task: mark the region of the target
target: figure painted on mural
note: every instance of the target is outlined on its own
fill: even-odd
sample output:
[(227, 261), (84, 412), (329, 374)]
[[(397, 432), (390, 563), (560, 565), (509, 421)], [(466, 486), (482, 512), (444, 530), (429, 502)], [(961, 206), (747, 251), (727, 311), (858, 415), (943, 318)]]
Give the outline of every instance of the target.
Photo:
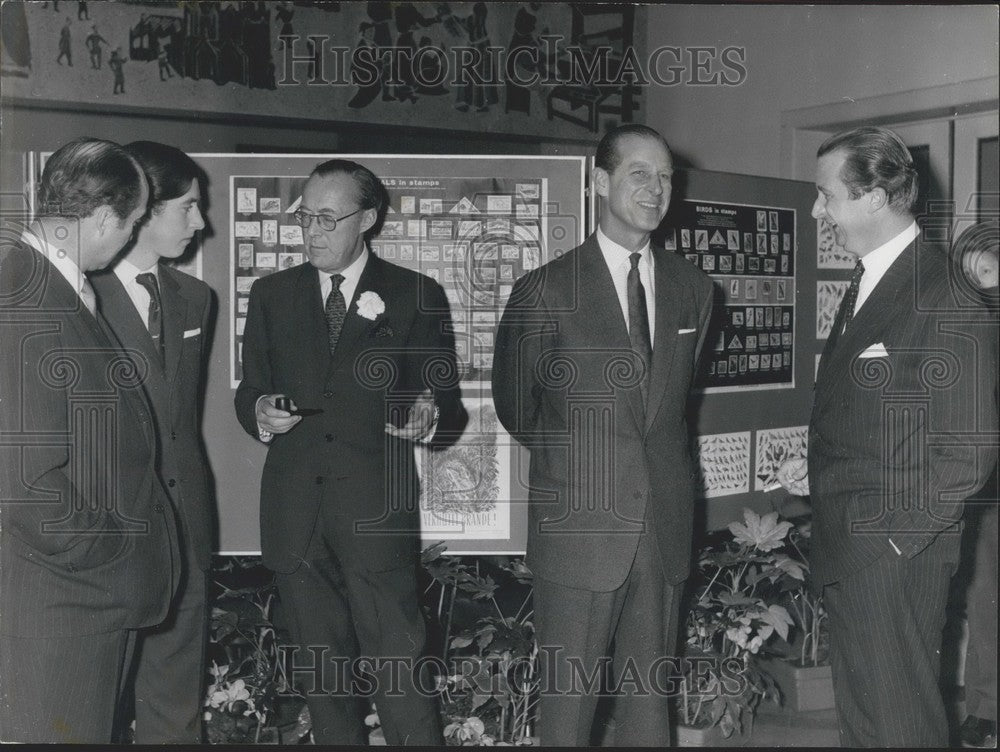
[[(541, 2), (531, 2), (519, 8), (514, 20), (514, 28), (509, 44), (509, 54), (513, 60), (517, 77), (528, 80), (540, 73), (543, 67), (539, 56), (539, 44), (535, 32), (537, 25), (537, 12), (541, 6)], [(530, 87), (522, 85), (515, 81), (508, 79), (506, 85), (506, 97), (505, 111), (515, 110), (530, 114)], [(525, 49), (528, 52), (518, 52)]]
[[(283, 41), (281, 37), (294, 37), (295, 33), (292, 22), (295, 12), (291, 2), (286, 1), (279, 4), (275, 11), (275, 21), (282, 24), (278, 34), (278, 48), (284, 55), (284, 43), (288, 44), (294, 49), (294, 40)], [(307, 55), (312, 58), (307, 69), (308, 80), (316, 78), (318, 54), (312, 39), (306, 39)]]
[[(460, 28), (467, 38), (466, 45), (475, 49), (479, 55), (475, 69), (478, 81), (495, 81), (496, 77), (488, 50), (490, 46), (490, 40), (486, 26), (487, 16), (487, 7), (485, 2), (477, 2), (473, 8), (473, 13), (464, 19), (458, 19)], [(456, 92), (456, 109), (465, 113), (473, 106), (477, 112), (487, 112), (491, 105), (500, 102), (496, 84), (483, 84), (469, 80), (459, 81), (459, 86)]]
[(90, 34), (86, 37), (85, 42), (89, 55), (91, 66), (95, 69), (101, 69), (102, 65), (103, 53), (102, 44), (109, 44), (99, 33), (96, 25), (94, 25)]
[(123, 70), (123, 64), (129, 60), (122, 56), (121, 47), (117, 47), (111, 54), (109, 61), (109, 66), (113, 72), (114, 76), (114, 83), (113, 94), (125, 94), (125, 82)]
[(261, 1), (256, 3), (250, 2), (243, 3), (241, 7), (244, 15), (243, 50), (247, 54), (249, 69), (249, 87), (254, 88), (275, 89), (274, 67), (270, 39), (270, 12), (265, 2)]
[(88, 5), (86, 0), (78, 0), (78, 20), (90, 20), (89, 15)]
[(64, 57), (66, 59), (68, 66), (72, 67), (71, 32), (71, 21), (69, 17), (66, 17), (65, 23), (60, 32), (60, 36), (58, 44), (59, 54), (56, 61), (60, 66)]
[[(371, 1), (366, 6), (368, 19), (359, 23), (357, 47), (371, 49), (373, 60), (377, 59), (377, 49), (390, 47), (392, 43), (390, 24), (392, 17), (392, 9), (387, 3)], [(381, 92), (382, 101), (391, 101), (393, 97), (388, 87), (383, 84), (389, 73), (387, 64), (382, 60), (376, 80), (359, 87), (357, 92), (348, 103), (349, 107), (355, 109), (365, 107), (377, 98)]]
[(410, 50), (409, 56), (399, 56), (407, 61), (396, 72), (401, 83), (394, 88), (395, 98), (400, 101), (408, 101), (412, 103), (417, 100), (416, 93), (419, 84), (414, 76), (410, 61), (418, 48), (413, 33), (418, 28), (427, 28), (439, 22), (439, 16), (424, 17), (413, 3), (402, 3), (395, 9), (395, 19), (398, 35), (395, 47)]

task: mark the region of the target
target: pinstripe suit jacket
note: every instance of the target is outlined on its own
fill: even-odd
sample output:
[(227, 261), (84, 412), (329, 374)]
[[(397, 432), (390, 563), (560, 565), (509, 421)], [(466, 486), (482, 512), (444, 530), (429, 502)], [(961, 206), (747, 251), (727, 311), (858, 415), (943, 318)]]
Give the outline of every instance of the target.
[(0, 250), (0, 365), (2, 375), (0, 473), (0, 634), (37, 637), (83, 635), (154, 625), (164, 620), (178, 577), (177, 531), (169, 501), (155, 474), (156, 437), (149, 407), (140, 386), (142, 375), (117, 347), (102, 316), (94, 317), (82, 306), (76, 292), (42, 254), (18, 242)]
[(183, 519), (187, 536), (185, 546), (193, 552), (201, 569), (208, 570), (214, 545), (214, 510), (209, 467), (200, 432), (200, 420), (211, 305), (211, 290), (204, 282), (161, 263), (158, 273), (162, 303), (166, 362), (160, 366), (158, 353), (146, 327), (118, 277), (110, 270), (90, 276), (100, 302), (101, 310), (122, 345), (140, 351), (152, 365), (144, 385), (153, 407), (160, 444), (158, 467), (172, 501)]
[[(943, 251), (917, 239), (892, 264), (842, 336), (844, 310), (839, 311), (820, 363), (809, 431), (809, 482), (814, 511), (813, 544), (813, 582), (816, 587), (839, 580), (885, 556), (895, 556), (889, 538), (907, 558), (917, 556), (942, 532), (955, 533), (965, 499), (985, 483), (997, 458), (976, 447), (987, 447), (996, 431), (997, 330), (983, 306), (955, 295), (955, 270)], [(956, 554), (959, 538), (956, 533), (953, 546), (934, 546), (942, 555)], [(882, 345), (887, 354), (879, 357), (875, 345)]]
[(647, 519), (651, 521), (663, 559), (664, 580), (674, 584), (687, 577), (690, 566), (694, 490), (686, 412), (687, 399), (712, 307), (713, 287), (707, 276), (676, 255), (654, 247), (656, 304), (652, 365), (646, 406), (635, 378), (635, 360), (614, 283), (595, 236), (589, 237), (581, 246), (517, 280), (498, 330), (492, 384), (498, 416), (507, 430), (531, 451), (527, 555), (529, 565), (538, 576), (571, 587), (606, 593), (622, 585), (629, 572)]

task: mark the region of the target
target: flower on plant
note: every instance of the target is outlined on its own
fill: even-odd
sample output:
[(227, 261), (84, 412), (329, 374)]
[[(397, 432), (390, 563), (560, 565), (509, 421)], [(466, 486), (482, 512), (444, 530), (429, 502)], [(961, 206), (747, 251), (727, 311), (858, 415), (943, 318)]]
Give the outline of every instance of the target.
[(382, 298), (376, 293), (372, 291), (364, 291), (360, 295), (357, 301), (357, 310), (359, 315), (366, 319), (374, 321), (377, 317), (385, 312), (386, 306)]
[(453, 738), (463, 745), (467, 743), (474, 744), (482, 744), (486, 746), (491, 746), (494, 740), (489, 735), (485, 735), (485, 726), (482, 720), (475, 716), (470, 716), (463, 721), (449, 723), (444, 730), (444, 737)]
[(772, 512), (761, 517), (749, 508), (744, 508), (745, 525), (734, 521), (727, 526), (737, 543), (749, 545), (765, 552), (781, 547), (789, 530), (793, 527), (792, 523), (786, 521), (778, 522), (778, 512)]

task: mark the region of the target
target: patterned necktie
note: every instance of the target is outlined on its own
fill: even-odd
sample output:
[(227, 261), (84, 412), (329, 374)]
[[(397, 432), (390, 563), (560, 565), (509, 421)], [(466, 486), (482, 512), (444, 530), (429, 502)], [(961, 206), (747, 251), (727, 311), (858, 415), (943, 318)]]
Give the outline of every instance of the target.
[(325, 304), (325, 312), (328, 328), (329, 345), (331, 354), (335, 351), (347, 312), (345, 300), (340, 288), (345, 278), (340, 274), (332, 274), (331, 279), (332, 287)]
[(147, 327), (162, 361), (164, 357), (163, 329), (162, 320), (161, 299), (156, 276), (148, 272), (136, 275), (136, 282), (146, 289), (150, 296)]
[(847, 329), (854, 317), (856, 303), (858, 295), (860, 282), (865, 270), (862, 262), (859, 258), (853, 272), (850, 284), (842, 304), (845, 309), (843, 331)]
[(637, 251), (630, 255), (631, 268), (628, 273), (627, 282), (627, 289), (629, 324), (629, 336), (632, 349), (640, 355), (645, 365), (645, 375), (640, 384), (644, 404), (646, 402), (652, 355), (652, 351), (648, 313), (644, 288), (641, 281), (638, 266), (641, 256)]

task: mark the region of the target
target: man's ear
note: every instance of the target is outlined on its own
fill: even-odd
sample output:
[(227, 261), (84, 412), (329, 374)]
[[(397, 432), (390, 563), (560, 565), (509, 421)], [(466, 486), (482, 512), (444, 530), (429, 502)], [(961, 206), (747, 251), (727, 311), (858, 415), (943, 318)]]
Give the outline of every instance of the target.
[(875, 213), (879, 211), (883, 208), (888, 205), (888, 196), (885, 190), (881, 187), (877, 187), (869, 192), (869, 213)]
[(120, 228), (121, 220), (110, 205), (103, 205), (96, 208), (91, 216), (95, 230), (99, 236), (103, 237), (109, 230)]
[(360, 224), (360, 230), (359, 234), (364, 234), (375, 225), (378, 217), (377, 209), (371, 208), (364, 210), (361, 223)]
[(609, 192), (610, 174), (603, 168), (599, 167), (595, 167), (592, 173), (592, 181), (595, 193), (602, 197), (607, 197)]

